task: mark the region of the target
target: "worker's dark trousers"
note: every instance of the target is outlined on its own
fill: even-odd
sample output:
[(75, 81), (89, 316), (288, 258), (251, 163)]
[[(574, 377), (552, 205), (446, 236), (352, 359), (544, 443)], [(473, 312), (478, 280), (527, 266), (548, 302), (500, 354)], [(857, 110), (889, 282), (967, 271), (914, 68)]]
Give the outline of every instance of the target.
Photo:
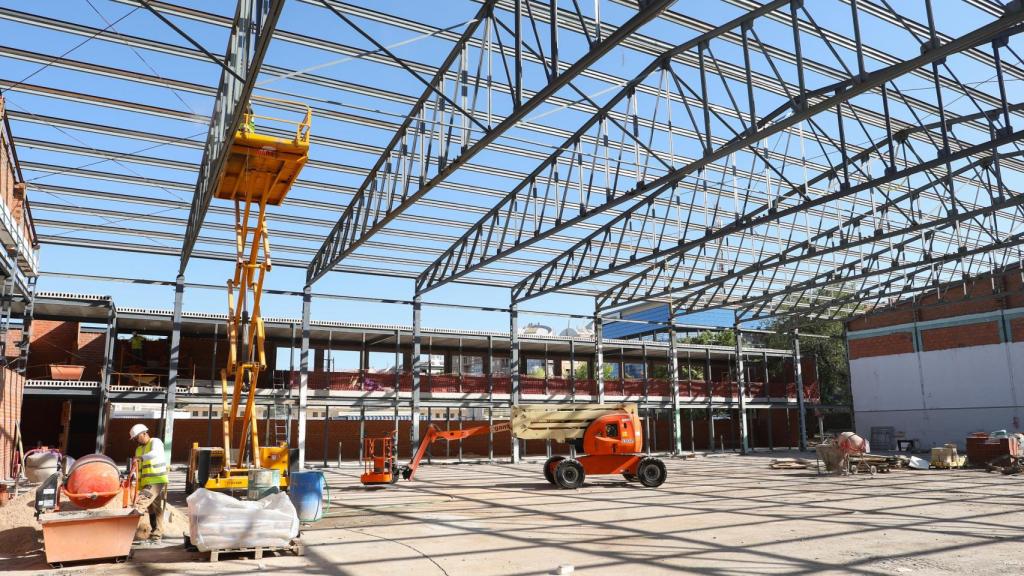
[(167, 484), (155, 484), (144, 487), (140, 490), (136, 502), (136, 509), (141, 512), (144, 511), (148, 513), (151, 527), (151, 533), (150, 538), (154, 539), (158, 539), (162, 537), (164, 525), (164, 513), (166, 505)]

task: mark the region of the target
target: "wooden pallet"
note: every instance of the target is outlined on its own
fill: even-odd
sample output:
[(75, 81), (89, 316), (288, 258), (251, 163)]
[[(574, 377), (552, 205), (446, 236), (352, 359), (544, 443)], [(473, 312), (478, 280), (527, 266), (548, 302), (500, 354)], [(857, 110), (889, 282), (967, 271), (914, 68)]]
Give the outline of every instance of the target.
[(287, 546), (271, 547), (234, 548), (228, 549), (217, 549), (209, 551), (209, 562), (219, 562), (221, 554), (253, 554), (255, 560), (261, 560), (266, 553), (291, 553), (297, 556), (304, 556), (304, 544), (297, 538), (291, 541)]

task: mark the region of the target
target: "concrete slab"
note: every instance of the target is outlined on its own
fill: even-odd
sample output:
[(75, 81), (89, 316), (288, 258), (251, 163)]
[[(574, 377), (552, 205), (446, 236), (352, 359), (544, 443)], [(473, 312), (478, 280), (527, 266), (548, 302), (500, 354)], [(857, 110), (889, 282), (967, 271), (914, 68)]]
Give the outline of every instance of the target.
[[(73, 570), (85, 574), (239, 574), (258, 571), (286, 574), (308, 574), (429, 576), (434, 574), (517, 575), (556, 573), (561, 565), (573, 565), (575, 574), (663, 574), (694, 573), (737, 574), (924, 574), (961, 573), (1002, 575), (1019, 572), (1019, 553), (1024, 534), (1024, 512), (1021, 507), (1024, 478), (995, 475), (979, 471), (900, 471), (875, 476), (821, 477), (808, 470), (768, 470), (768, 455), (669, 460), (669, 481), (657, 490), (609, 477), (594, 477), (579, 491), (553, 489), (542, 478), (538, 463), (426, 466), (415, 481), (384, 488), (366, 489), (358, 485), (358, 468), (328, 469), (332, 506), (325, 519), (304, 529), (307, 556), (233, 560), (210, 564), (174, 545), (139, 549), (128, 565), (91, 565)], [(46, 568), (39, 560), (24, 559), (0, 569), (38, 572)], [(779, 451), (777, 457), (798, 455)]]

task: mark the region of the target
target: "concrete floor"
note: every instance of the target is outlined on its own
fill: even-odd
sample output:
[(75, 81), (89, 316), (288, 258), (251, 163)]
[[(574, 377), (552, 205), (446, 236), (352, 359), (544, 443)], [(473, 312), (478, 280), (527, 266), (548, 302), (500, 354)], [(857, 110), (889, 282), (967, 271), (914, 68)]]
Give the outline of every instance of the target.
[[(741, 456), (729, 454), (668, 461), (669, 481), (659, 489), (649, 489), (611, 477), (594, 477), (579, 491), (556, 490), (543, 480), (538, 464), (433, 466), (421, 468), (417, 481), (371, 490), (359, 486), (357, 468), (328, 469), (333, 505), (326, 519), (304, 529), (307, 556), (223, 561), (211, 565), (169, 541), (160, 549), (139, 549), (128, 565), (90, 565), (70, 571), (92, 574), (241, 574), (259, 570), (278, 573), (425, 576), (437, 574), (547, 574), (566, 564), (575, 566), (575, 574), (661, 574), (670, 573), (735, 574), (795, 573), (864, 574), (1018, 574), (1024, 572), (1024, 477), (989, 474), (982, 471), (901, 471), (870, 476), (819, 477), (809, 470), (768, 470), (769, 455)], [(38, 558), (8, 564), (7, 569), (39, 571), (46, 567)]]

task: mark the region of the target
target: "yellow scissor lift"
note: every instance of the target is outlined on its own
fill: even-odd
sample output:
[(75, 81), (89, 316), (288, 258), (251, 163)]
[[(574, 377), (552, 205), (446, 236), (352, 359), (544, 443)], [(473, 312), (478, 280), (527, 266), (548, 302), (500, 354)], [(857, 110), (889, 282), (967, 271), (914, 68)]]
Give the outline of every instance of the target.
[[(289, 447), (285, 441), (276, 446), (260, 447), (256, 411), (256, 387), (260, 374), (267, 367), (264, 346), (265, 333), (260, 308), (264, 280), (271, 267), (270, 245), (265, 219), (267, 206), (280, 205), (308, 159), (311, 112), (307, 105), (290, 103), (305, 108), (305, 116), (298, 121), (255, 115), (250, 109), (244, 118), (243, 126), (234, 136), (224, 170), (214, 194), (215, 199), (234, 201), (236, 247), (237, 255), (234, 276), (227, 281), (228, 295), (227, 336), (229, 342), (227, 365), (221, 370), (223, 446), (201, 447), (194, 442), (190, 455), (186, 490), (190, 493), (197, 487), (224, 491), (247, 490), (249, 470), (257, 468), (279, 469), (281, 489), (288, 486)], [(283, 138), (257, 133), (256, 120), (276, 125), (284, 124), (295, 128), (294, 138)], [(241, 426), (237, 421), (239, 409), (243, 404)]]

